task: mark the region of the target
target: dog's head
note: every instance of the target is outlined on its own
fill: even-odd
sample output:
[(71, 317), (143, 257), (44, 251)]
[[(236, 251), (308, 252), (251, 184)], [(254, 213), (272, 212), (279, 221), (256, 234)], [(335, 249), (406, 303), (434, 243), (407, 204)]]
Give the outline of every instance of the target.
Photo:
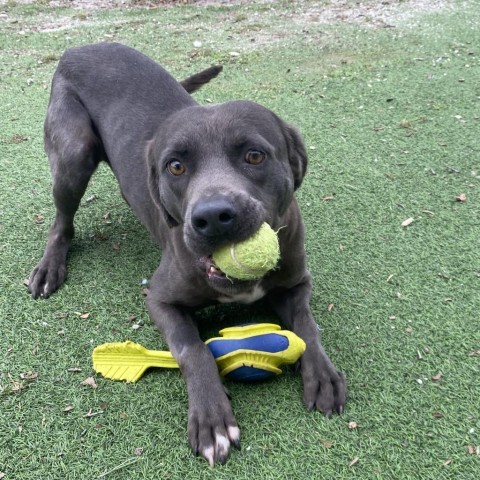
[(148, 148), (148, 163), (150, 191), (154, 201), (163, 213), (171, 227), (182, 225), (184, 241), (187, 247), (196, 257), (203, 260), (205, 268), (212, 273), (212, 282), (218, 281), (209, 259), (213, 251), (223, 244), (241, 241), (247, 238), (266, 222), (276, 229), (281, 227), (281, 219), (292, 201), (294, 192), (301, 184), (307, 167), (307, 155), (302, 141), (296, 129), (284, 122), (269, 110), (255, 103), (244, 101), (236, 101), (214, 106), (193, 106), (176, 112), (166, 120)]

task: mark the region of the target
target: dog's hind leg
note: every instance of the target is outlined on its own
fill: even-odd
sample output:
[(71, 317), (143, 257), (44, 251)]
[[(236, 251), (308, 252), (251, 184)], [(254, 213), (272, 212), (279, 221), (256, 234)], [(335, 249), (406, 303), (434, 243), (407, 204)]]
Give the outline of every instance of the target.
[(70, 244), (74, 234), (74, 217), (89, 181), (101, 158), (102, 145), (94, 131), (92, 121), (87, 111), (71, 90), (63, 84), (61, 77), (54, 85), (45, 123), (45, 149), (49, 158), (53, 181), (53, 196), (56, 209), (56, 214), (54, 222), (50, 229), (44, 255), (31, 274), (29, 284), (30, 292), (34, 298), (47, 297), (62, 285), (66, 276), (66, 259)]

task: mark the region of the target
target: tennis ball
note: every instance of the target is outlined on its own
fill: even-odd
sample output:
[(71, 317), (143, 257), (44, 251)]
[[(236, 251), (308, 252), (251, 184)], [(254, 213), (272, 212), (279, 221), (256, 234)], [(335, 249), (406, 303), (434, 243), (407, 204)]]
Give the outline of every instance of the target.
[(252, 280), (259, 279), (276, 266), (280, 255), (277, 235), (268, 224), (264, 222), (258, 231), (249, 238), (241, 242), (223, 246), (214, 252), (212, 257), (215, 264), (226, 276), (241, 280)]

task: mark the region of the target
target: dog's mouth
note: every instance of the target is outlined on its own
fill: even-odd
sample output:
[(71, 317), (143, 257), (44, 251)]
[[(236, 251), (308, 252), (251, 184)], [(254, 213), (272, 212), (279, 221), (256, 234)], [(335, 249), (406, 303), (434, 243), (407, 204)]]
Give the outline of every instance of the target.
[(215, 289), (231, 293), (231, 292), (251, 288), (257, 281), (235, 279), (227, 276), (215, 263), (211, 255), (207, 256), (204, 256), (199, 259), (199, 263), (201, 268), (205, 273), (208, 281)]
[(216, 265), (212, 257), (213, 256), (207, 256), (200, 259), (204, 262), (206, 274), (209, 280), (214, 280), (218, 278), (227, 278), (226, 274)]

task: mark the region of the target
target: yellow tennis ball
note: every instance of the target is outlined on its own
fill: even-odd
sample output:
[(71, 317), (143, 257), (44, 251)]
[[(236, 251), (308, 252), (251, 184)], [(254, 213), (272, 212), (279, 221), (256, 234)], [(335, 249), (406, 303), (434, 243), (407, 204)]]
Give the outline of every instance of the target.
[(241, 280), (252, 280), (259, 279), (275, 267), (279, 259), (280, 253), (278, 240), (276, 232), (266, 223), (264, 222), (258, 231), (249, 238), (241, 242), (223, 246), (214, 252), (212, 256), (214, 263), (226, 276)]

